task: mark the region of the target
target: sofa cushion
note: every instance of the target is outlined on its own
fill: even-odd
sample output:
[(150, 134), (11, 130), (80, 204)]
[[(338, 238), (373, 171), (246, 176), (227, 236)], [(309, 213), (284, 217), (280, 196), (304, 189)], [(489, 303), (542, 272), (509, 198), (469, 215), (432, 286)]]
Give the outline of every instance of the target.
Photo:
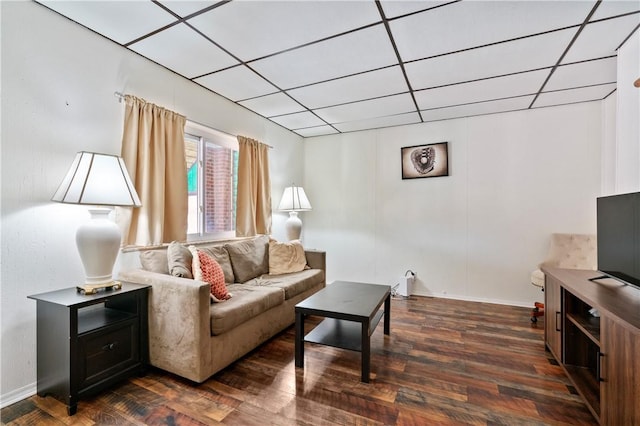
[(198, 247), (198, 249), (203, 251), (216, 260), (216, 261), (221, 267), (224, 273), (224, 278), (226, 283), (234, 283), (235, 279), (230, 259), (229, 254), (225, 247), (221, 245), (215, 245), (211, 246)]
[(296, 240), (288, 242), (279, 242), (273, 239), (269, 241), (269, 275), (276, 275), (302, 271), (307, 267), (307, 264), (304, 249), (300, 241)]
[(261, 287), (278, 288), (284, 290), (286, 300), (290, 299), (295, 296), (308, 290), (320, 283), (324, 282), (324, 272), (319, 269), (307, 269), (302, 271), (293, 273), (277, 275), (265, 275), (247, 283)]
[(159, 250), (149, 250), (141, 252), (139, 256), (142, 268), (148, 271), (153, 272), (169, 275), (169, 271), (167, 253), (165, 249), (161, 249)]
[(263, 235), (250, 239), (226, 244), (225, 247), (229, 254), (236, 283), (243, 283), (269, 272), (268, 253), (268, 248), (269, 236)]
[(192, 269), (192, 255), (188, 248), (178, 242), (174, 241), (169, 244), (167, 250), (168, 268), (171, 275), (186, 278), (193, 278)]
[(233, 296), (227, 290), (223, 270), (216, 260), (204, 251), (196, 248), (195, 246), (190, 246), (189, 249), (192, 253), (193, 261), (192, 269), (195, 280), (207, 282), (210, 286), (210, 295), (213, 302), (222, 302), (231, 298)]
[(284, 299), (284, 294), (283, 289), (241, 284), (230, 284), (227, 289), (235, 296), (224, 303), (211, 304), (210, 313), (211, 331), (212, 335), (219, 335), (270, 309), (283, 303)]

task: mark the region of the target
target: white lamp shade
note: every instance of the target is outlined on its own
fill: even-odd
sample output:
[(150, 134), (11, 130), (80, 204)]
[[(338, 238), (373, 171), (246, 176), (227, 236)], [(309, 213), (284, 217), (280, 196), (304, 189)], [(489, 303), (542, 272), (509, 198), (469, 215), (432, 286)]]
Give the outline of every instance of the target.
[(51, 200), (64, 203), (106, 206), (131, 206), (140, 207), (141, 203), (137, 193), (131, 181), (123, 159), (117, 156), (87, 152), (78, 152), (69, 170)]
[(285, 211), (304, 211), (311, 210), (312, 208), (303, 188), (296, 186), (291, 186), (286, 188), (285, 189), (281, 201), (278, 207), (278, 210)]
[(76, 235), (76, 243), (85, 271), (85, 284), (96, 285), (113, 283), (112, 274), (114, 264), (118, 254), (121, 241), (121, 233), (117, 225), (108, 218), (112, 206), (129, 206), (138, 207), (142, 204), (131, 181), (123, 159), (117, 156), (85, 152), (78, 152), (70, 168), (52, 199), (57, 202), (98, 206), (90, 209), (91, 220), (78, 228)]

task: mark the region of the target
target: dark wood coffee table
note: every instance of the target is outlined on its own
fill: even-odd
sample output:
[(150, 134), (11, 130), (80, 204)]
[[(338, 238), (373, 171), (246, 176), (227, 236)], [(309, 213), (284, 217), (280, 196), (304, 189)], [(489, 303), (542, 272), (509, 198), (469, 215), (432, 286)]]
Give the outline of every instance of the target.
[[(362, 372), (361, 381), (368, 383), (370, 374), (370, 337), (380, 320), (384, 315), (384, 334), (390, 335), (390, 311), (391, 289), (389, 285), (382, 285), (352, 282), (336, 281), (315, 294), (297, 304), (295, 308), (296, 321), (295, 326), (295, 366), (304, 368), (304, 342), (311, 342), (361, 352), (362, 356), (361, 365)], [(304, 322), (307, 315), (314, 315), (326, 318), (304, 337)], [(384, 302), (384, 311), (379, 310)]]

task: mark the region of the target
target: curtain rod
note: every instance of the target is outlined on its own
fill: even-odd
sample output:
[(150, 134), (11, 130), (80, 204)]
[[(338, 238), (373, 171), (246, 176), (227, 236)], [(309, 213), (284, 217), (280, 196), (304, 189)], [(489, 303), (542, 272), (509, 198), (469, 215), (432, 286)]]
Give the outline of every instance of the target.
[[(117, 92), (114, 92), (114, 96), (118, 98), (118, 102), (120, 102), (121, 103), (125, 96), (123, 93), (119, 92), (115, 91)], [(232, 137), (237, 138), (238, 135), (235, 135), (228, 132), (213, 128), (212, 129), (214, 130), (225, 134)], [(190, 119), (187, 119), (190, 121), (201, 126), (206, 127), (210, 127), (210, 126), (202, 124)], [(265, 145), (269, 148), (271, 149), (275, 148), (272, 146), (267, 144), (263, 144)]]

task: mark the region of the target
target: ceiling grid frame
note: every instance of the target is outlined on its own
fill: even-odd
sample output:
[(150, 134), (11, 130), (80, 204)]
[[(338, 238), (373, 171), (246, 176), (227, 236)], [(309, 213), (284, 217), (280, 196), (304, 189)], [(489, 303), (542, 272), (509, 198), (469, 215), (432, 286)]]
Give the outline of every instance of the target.
[[(615, 53), (640, 27), (640, 0), (519, 1), (515, 0), (475, 2), (467, 0), (441, 1), (424, 0), (420, 2), (381, 0), (323, 2), (319, 0), (299, 2), (271, 0), (252, 6), (250, 1), (228, 0), (187, 4), (172, 0), (145, 0), (160, 11), (150, 15), (144, 2), (130, 7), (131, 15), (122, 20), (118, 18), (125, 6), (99, 2), (57, 2), (53, 0), (35, 0), (40, 4), (195, 83), (304, 137), (433, 121), (422, 114), (429, 110), (429, 117), (449, 119), (519, 110), (523, 97), (533, 96), (528, 109), (604, 99), (613, 93), (611, 75), (615, 75)], [(172, 67), (154, 45), (180, 24), (230, 58), (213, 69), (194, 75), (185, 75)], [(532, 62), (537, 56), (520, 66), (514, 61), (512, 68), (499, 70), (494, 64), (487, 73), (482, 72), (491, 57), (511, 50), (512, 62), (530, 52), (513, 50), (519, 48), (539, 48), (544, 39), (561, 53), (552, 64)], [(423, 100), (447, 87), (458, 90), (455, 105), (442, 103), (423, 109), (416, 94)], [(525, 93), (517, 86), (518, 76), (527, 77), (546, 69), (550, 71), (535, 93)], [(406, 33), (422, 23), (437, 22), (431, 39), (420, 39), (418, 34)], [(246, 32), (244, 40), (253, 40), (261, 45), (226, 43), (240, 26)], [(595, 64), (586, 68), (598, 73), (587, 81), (570, 77), (589, 63)], [(439, 72), (438, 77), (421, 81), (436, 83), (425, 87), (413, 80), (425, 73)], [(146, 32), (137, 36), (129, 25), (144, 19)], [(571, 56), (572, 62), (562, 63), (589, 28), (590, 32)], [(596, 56), (585, 41), (599, 39), (600, 51)], [(573, 28), (577, 31), (566, 45), (559, 44), (569, 35), (555, 36)], [(399, 96), (410, 96), (413, 111), (407, 111)], [(225, 18), (224, 25), (209, 26), (205, 33), (200, 26)], [(450, 66), (457, 66), (465, 72), (446, 73)], [(302, 62), (288, 69), (286, 58)], [(252, 19), (261, 19), (267, 19), (252, 30)], [(499, 88), (496, 93), (483, 93), (484, 88)], [(416, 48), (409, 57), (402, 57), (412, 46)], [(314, 71), (306, 76), (298, 74), (306, 69)], [(437, 53), (415, 57), (415, 52)], [(447, 19), (457, 16), (465, 18), (458, 22)], [(273, 28), (267, 33), (256, 32), (261, 28)], [(562, 69), (563, 79), (553, 78)], [(255, 7), (268, 13), (255, 13)], [(405, 65), (412, 66), (413, 77)], [(463, 79), (452, 80), (456, 74)], [(249, 50), (260, 54), (251, 56)], [(459, 93), (468, 88), (468, 94)], [(238, 15), (243, 10), (249, 14)]]

